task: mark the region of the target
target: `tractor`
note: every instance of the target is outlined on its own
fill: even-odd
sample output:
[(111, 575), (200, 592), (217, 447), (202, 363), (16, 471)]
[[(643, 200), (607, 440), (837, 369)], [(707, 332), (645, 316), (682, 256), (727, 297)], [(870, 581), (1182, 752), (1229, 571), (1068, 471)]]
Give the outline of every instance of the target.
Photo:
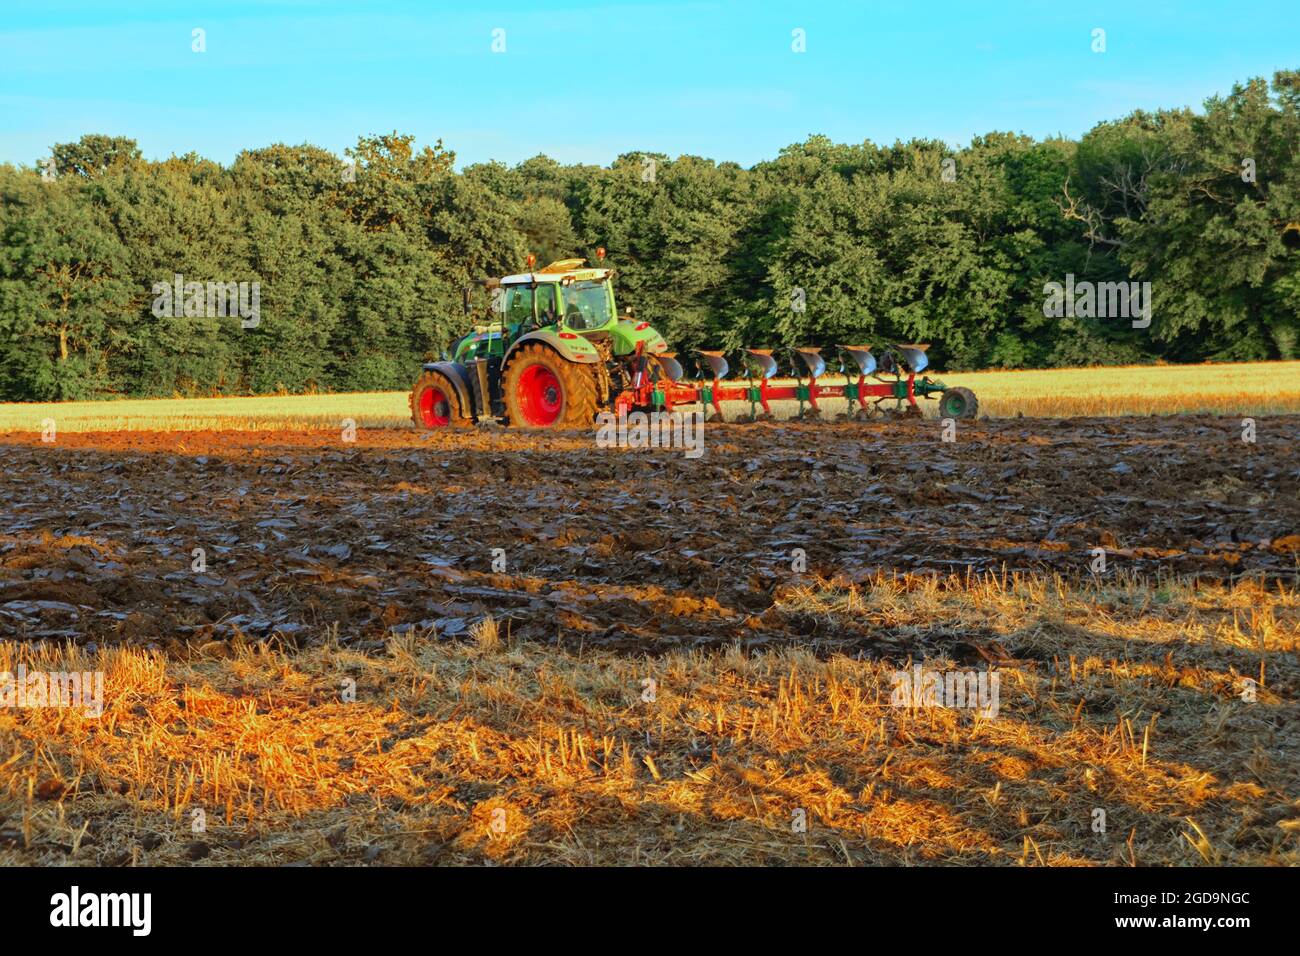
[[(748, 402), (748, 421), (771, 419), (770, 401), (798, 401), (800, 419), (820, 418), (820, 398), (846, 398), (849, 417), (861, 420), (876, 414), (921, 416), (917, 398), (938, 399), (940, 417), (974, 418), (978, 409), (974, 393), (917, 375), (928, 366), (925, 344), (885, 345), (878, 360), (867, 345), (838, 346), (842, 384), (823, 381), (829, 374), (820, 348), (806, 347), (788, 350), (795, 384), (773, 384), (779, 368), (772, 349), (744, 349), (741, 357), (747, 381), (725, 380), (730, 367), (723, 351), (697, 351), (704, 379), (696, 383), (683, 381), (684, 370), (660, 333), (627, 311), (620, 315), (614, 297), (613, 269), (604, 267), (604, 249), (596, 250), (600, 266), (590, 267), (585, 259), (565, 259), (535, 270), (535, 256), (528, 256), (528, 272), (483, 281), (492, 298), (495, 320), (473, 326), (439, 361), (426, 363), (410, 395), (411, 417), (418, 428), (435, 429), (506, 423), (527, 429), (590, 428), (601, 409), (668, 411), (692, 404), (712, 409), (711, 421), (724, 420), (721, 402)], [(463, 290), (466, 319), (472, 315), (470, 288)]]
[[(428, 429), (500, 422), (526, 428), (578, 428), (591, 426), (599, 409), (606, 407), (632, 383), (634, 365), (641, 356), (667, 352), (667, 343), (649, 324), (617, 312), (611, 268), (587, 267), (584, 259), (565, 259), (533, 271), (535, 259), (529, 255), (529, 272), (483, 282), (491, 296), (497, 320), (476, 326), (456, 342), (444, 360), (425, 364), (409, 398), (415, 425)], [(464, 292), (465, 316), (471, 315), (470, 290)], [(603, 261), (603, 249), (596, 254)]]

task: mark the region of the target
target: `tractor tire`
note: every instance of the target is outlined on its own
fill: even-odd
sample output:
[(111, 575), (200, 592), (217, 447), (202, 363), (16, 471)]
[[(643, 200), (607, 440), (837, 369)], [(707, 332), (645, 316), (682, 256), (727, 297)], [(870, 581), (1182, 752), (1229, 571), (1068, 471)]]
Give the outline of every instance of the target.
[(567, 360), (545, 345), (531, 343), (522, 346), (510, 361), (504, 372), (502, 386), (507, 412), (511, 425), (531, 429), (556, 428), (591, 428), (598, 408), (596, 377), (590, 368)]
[(962, 387), (952, 387), (943, 391), (939, 399), (938, 406), (940, 418), (965, 419), (974, 419), (978, 411), (978, 402), (975, 395), (970, 389)]
[(463, 415), (458, 395), (452, 383), (441, 373), (434, 371), (424, 371), (417, 380), (408, 398), (412, 419), (416, 427), (423, 430), (464, 427), (470, 425), (471, 419)]

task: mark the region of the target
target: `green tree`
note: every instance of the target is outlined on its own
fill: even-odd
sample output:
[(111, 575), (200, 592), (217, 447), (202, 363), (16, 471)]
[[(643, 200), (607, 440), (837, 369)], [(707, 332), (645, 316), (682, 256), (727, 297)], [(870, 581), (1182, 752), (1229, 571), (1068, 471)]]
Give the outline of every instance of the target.
[(4, 203), (8, 207), (0, 249), (0, 335), (6, 339), (8, 358), (3, 385), (8, 398), (65, 399), (88, 397), (109, 384), (106, 361), (113, 349), (131, 338), (128, 324), (131, 284), (126, 272), (126, 252), (95, 206), (85, 200), (82, 184), (69, 180), (43, 182), (35, 177), (4, 177)]

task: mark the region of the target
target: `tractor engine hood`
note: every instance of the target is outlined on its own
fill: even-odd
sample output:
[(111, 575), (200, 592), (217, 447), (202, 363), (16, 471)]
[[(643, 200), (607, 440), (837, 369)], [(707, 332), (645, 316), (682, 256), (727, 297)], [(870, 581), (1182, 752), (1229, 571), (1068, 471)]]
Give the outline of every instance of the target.
[(611, 329), (614, 339), (614, 353), (619, 356), (635, 352), (638, 344), (644, 342), (644, 351), (648, 353), (659, 353), (667, 351), (668, 346), (663, 337), (648, 322), (636, 320), (620, 319)]

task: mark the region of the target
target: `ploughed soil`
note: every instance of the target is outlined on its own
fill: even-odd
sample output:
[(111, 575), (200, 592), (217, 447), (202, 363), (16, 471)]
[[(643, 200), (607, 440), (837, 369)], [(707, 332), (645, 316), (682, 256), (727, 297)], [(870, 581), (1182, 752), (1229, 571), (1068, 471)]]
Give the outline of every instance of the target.
[(1254, 443), (1243, 441), (1241, 419), (1209, 417), (986, 421), (962, 423), (949, 443), (938, 422), (708, 424), (699, 458), (677, 449), (600, 448), (593, 433), (360, 431), (350, 443), (337, 432), (145, 432), (61, 434), (49, 445), (28, 434), (0, 435), (0, 638), (180, 646), (266, 638), (301, 646), (334, 631), (342, 644), (364, 650), (412, 628), (453, 639), (489, 613), (513, 636), (537, 641), (653, 652), (698, 645), (810, 645), (818, 650), (873, 654), (882, 636), (783, 607), (779, 594), (799, 586), (901, 573), (1059, 572), (1065, 576), (1175, 574), (1219, 581), (1246, 575), (1293, 584), (1300, 561), (1300, 415), (1259, 418)]

